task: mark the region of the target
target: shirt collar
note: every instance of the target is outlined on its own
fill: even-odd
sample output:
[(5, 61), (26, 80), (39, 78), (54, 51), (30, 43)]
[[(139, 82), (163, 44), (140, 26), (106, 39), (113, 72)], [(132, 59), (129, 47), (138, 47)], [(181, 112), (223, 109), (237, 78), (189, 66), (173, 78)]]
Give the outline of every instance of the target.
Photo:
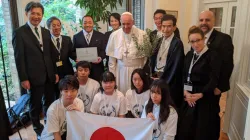
[(195, 51), (194, 50), (194, 54), (199, 55), (201, 55), (205, 53), (208, 49), (207, 45), (205, 45), (201, 52), (199, 54)]
[(210, 39), (209, 38), (211, 35), (214, 29), (213, 27), (209, 32), (205, 35), (206, 39)]
[(60, 41), (62, 37), (61, 36), (60, 34), (59, 37), (53, 36), (55, 35), (51, 34), (51, 38), (54, 40), (57, 40), (55, 39), (59, 38)]
[(88, 34), (92, 35), (93, 33), (93, 29), (90, 33), (86, 32), (83, 28), (83, 33), (85, 37), (87, 34)]
[[(27, 22), (29, 26), (33, 31), (35, 28), (35, 26), (33, 25), (28, 21), (29, 22)], [(40, 24), (37, 26), (38, 30), (40, 30)]]
[(174, 36), (174, 32), (173, 32), (170, 37), (166, 38), (164, 36), (164, 38), (167, 42), (171, 42)]

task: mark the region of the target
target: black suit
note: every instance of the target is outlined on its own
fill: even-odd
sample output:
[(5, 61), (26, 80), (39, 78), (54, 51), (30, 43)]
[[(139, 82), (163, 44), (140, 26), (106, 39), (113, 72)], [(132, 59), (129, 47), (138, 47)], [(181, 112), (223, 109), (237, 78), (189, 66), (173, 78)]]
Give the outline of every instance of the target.
[[(74, 75), (74, 71), (71, 63), (69, 59), (70, 58), (74, 60), (76, 59), (76, 56), (73, 48), (73, 44), (70, 37), (62, 35), (61, 47), (60, 52), (57, 50), (56, 46), (57, 45), (52, 42), (53, 45), (51, 46), (52, 48), (53, 57), (53, 61), (56, 62), (62, 61), (62, 66), (57, 66), (57, 70), (59, 77), (59, 79), (62, 79), (64, 76), (69, 75)], [(57, 83), (55, 88), (56, 94), (56, 99), (59, 98), (60, 92), (58, 88), (58, 84)], [(60, 61), (59, 58), (59, 54), (60, 56)]]
[(19, 28), (14, 31), (12, 43), (14, 48), (14, 52), (16, 64), (17, 69), (20, 81), (24, 81), (29, 80), (31, 87), (30, 92), (31, 90), (30, 109), (30, 114), (34, 129), (39, 134), (42, 128), (40, 122), (39, 115), (42, 107), (41, 104), (42, 96), (43, 98), (43, 108), (45, 115), (47, 110), (49, 106), (54, 100), (54, 84), (55, 80), (56, 68), (55, 64), (52, 60), (51, 42), (50, 33), (47, 29), (41, 27), (41, 31), (43, 46), (43, 50), (41, 49), (40, 44), (38, 40), (32, 31), (29, 25), (25, 24)]
[[(93, 31), (91, 39), (89, 45), (87, 42), (83, 33), (83, 31), (80, 31), (80, 32), (75, 35), (74, 35), (73, 39), (74, 49), (79, 48), (97, 47), (98, 55), (98, 56), (102, 58), (102, 60), (106, 57), (105, 50), (105, 44), (106, 46), (105, 38), (103, 34), (97, 31)], [(103, 61), (102, 61), (98, 64), (91, 63), (91, 67), (90, 78), (91, 78), (97, 81), (100, 81), (101, 76), (104, 71), (104, 68)]]
[(220, 76), (218, 84), (218, 87), (221, 91), (222, 92), (228, 91), (230, 89), (230, 85), (229, 81), (233, 70), (234, 65), (233, 62), (233, 56), (234, 48), (231, 37), (228, 35), (218, 31), (214, 29), (212, 33), (207, 42), (207, 45), (209, 49), (216, 51), (221, 58), (222, 59), (222, 63), (220, 72)]
[[(108, 42), (110, 36), (113, 31), (114, 30), (110, 31), (109, 31), (104, 34), (105, 38), (105, 42), (107, 43), (104, 45), (107, 46)], [(109, 58), (110, 57), (106, 56), (106, 61), (107, 59), (106, 63), (105, 68), (108, 69), (108, 64)], [(106, 47), (105, 48), (106, 51)]]
[[(182, 41), (178, 38), (174, 36), (170, 44), (170, 45), (167, 56), (166, 65), (165, 65), (163, 73), (160, 78), (165, 80), (168, 84), (170, 88), (171, 94), (171, 96), (176, 106), (179, 108), (183, 100), (183, 96), (182, 81), (183, 66), (185, 54), (184, 56), (184, 49)], [(151, 71), (154, 76), (157, 59), (158, 50), (151, 58)], [(158, 45), (158, 46), (162, 46), (161, 45), (162, 38), (160, 42)]]

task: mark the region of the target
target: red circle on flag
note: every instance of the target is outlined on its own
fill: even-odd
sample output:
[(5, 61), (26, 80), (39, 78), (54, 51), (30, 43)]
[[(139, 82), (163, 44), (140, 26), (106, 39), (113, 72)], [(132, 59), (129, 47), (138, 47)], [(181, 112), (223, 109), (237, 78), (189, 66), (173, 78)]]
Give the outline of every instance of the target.
[(118, 131), (110, 127), (103, 127), (98, 129), (92, 134), (92, 135), (90, 139), (91, 140), (125, 140), (124, 136)]

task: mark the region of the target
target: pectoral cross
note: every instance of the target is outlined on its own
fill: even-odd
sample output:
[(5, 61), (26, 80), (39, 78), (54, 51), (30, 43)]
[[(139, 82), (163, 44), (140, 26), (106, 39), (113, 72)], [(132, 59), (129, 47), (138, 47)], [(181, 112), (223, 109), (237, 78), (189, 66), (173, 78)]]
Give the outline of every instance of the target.
[(125, 52), (124, 53), (126, 54), (126, 58), (127, 56), (129, 53), (129, 52), (127, 48)]

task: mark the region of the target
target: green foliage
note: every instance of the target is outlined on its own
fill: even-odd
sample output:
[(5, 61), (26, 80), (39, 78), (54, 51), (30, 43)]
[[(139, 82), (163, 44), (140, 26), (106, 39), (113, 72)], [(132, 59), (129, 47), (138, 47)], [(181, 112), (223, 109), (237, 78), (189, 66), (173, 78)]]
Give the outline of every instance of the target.
[[(10, 100), (15, 100), (13, 85), (11, 75), (11, 73), (9, 61), (8, 50), (6, 37), (6, 33), (4, 19), (3, 15), (2, 4), (0, 4), (0, 28), (1, 38), (3, 49), (3, 54), (5, 62), (5, 68), (7, 76), (7, 85), (9, 92), (10, 96)], [(4, 70), (3, 65), (2, 57), (2, 53), (0, 50), (0, 81), (2, 89), (4, 94), (4, 98), (7, 99), (6, 89), (5, 82)]]
[(97, 30), (100, 29), (100, 28), (96, 22), (103, 21), (103, 23), (108, 21), (108, 18), (111, 13), (107, 8), (110, 7), (111, 11), (115, 9), (117, 9), (117, 1), (122, 7), (122, 4), (123, 0), (76, 0), (76, 1), (75, 5), (81, 7), (79, 8), (83, 8), (87, 10), (87, 15), (88, 15), (92, 16), (95, 23), (96, 28)]
[(135, 43), (135, 45), (138, 51), (137, 52), (137, 56), (142, 57), (151, 57), (153, 55), (154, 51), (155, 50), (160, 39), (161, 38), (156, 35), (151, 34), (152, 30), (151, 30), (147, 28), (146, 31), (146, 33), (147, 34), (143, 35), (143, 41), (140, 43), (139, 44), (138, 38), (134, 35), (132, 35), (132, 38)]
[(72, 1), (66, 0), (41, 0), (41, 2), (43, 5), (45, 9), (44, 18), (47, 19), (51, 17), (52, 16), (57, 16), (60, 20), (65, 21), (71, 21), (76, 22), (76, 18), (75, 13), (76, 15), (76, 10), (75, 6), (74, 6)]

